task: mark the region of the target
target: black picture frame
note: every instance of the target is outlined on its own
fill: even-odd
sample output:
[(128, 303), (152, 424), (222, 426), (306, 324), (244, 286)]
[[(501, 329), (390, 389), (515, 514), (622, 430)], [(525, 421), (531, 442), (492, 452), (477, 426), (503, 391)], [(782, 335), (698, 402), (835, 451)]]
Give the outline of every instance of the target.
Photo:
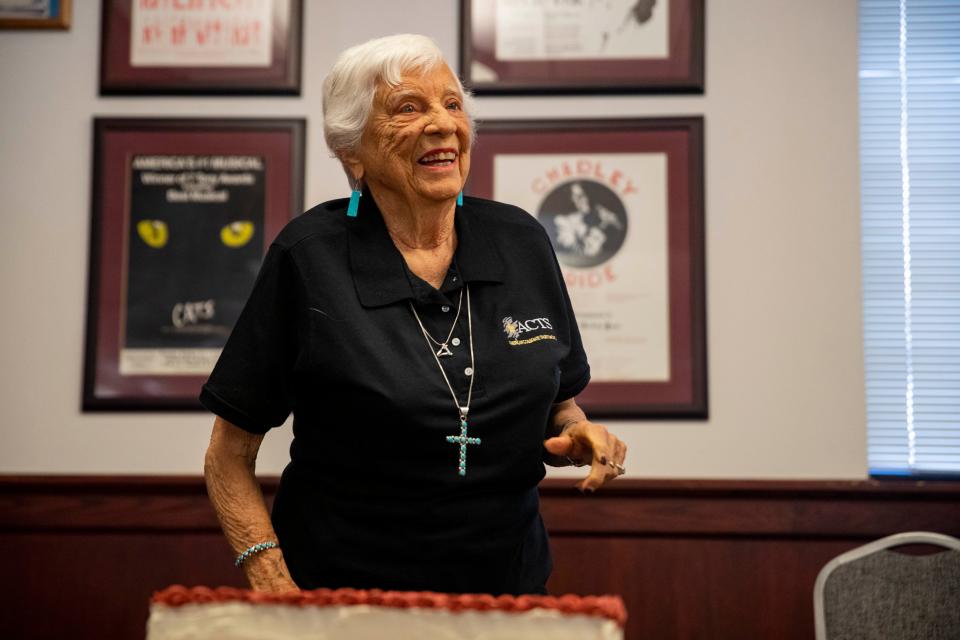
[[(623, 25), (643, 27), (633, 12), (642, 9), (641, 5), (653, 5), (646, 17), (655, 16), (658, 9), (665, 17), (657, 23), (655, 19), (646, 24), (657, 24), (661, 46), (666, 46), (666, 55), (611, 53), (605, 59), (585, 44), (582, 58), (575, 53), (553, 56), (539, 49), (546, 49), (546, 34), (539, 40), (524, 40), (520, 43), (498, 34), (497, 0), (460, 0), (460, 72), (465, 85), (477, 94), (503, 95), (548, 94), (704, 93), (705, 19), (704, 0), (652, 0), (634, 3)], [(539, 33), (535, 25), (523, 25), (516, 31), (522, 34)], [(577, 28), (578, 22), (571, 19), (568, 27)], [(524, 45), (537, 52), (524, 54)], [(498, 54), (498, 48), (507, 50), (507, 54)], [(611, 32), (620, 33), (621, 29), (613, 28)]]
[[(471, 154), (471, 171), (466, 193), (520, 206), (539, 219), (554, 242), (593, 371), (592, 381), (577, 399), (588, 415), (617, 418), (707, 419), (708, 397), (704, 189), (704, 122), (702, 117), (595, 119), (481, 121), (480, 136)], [(554, 195), (564, 188), (572, 191), (575, 182), (584, 194), (611, 198), (603, 215), (610, 216), (620, 208), (622, 221), (620, 243), (606, 256), (599, 252), (585, 263), (583, 247), (563, 247), (554, 211), (576, 211), (567, 198), (567, 209), (556, 208)], [(630, 370), (623, 358), (655, 361), (659, 353), (660, 373), (647, 379), (616, 379), (620, 371)], [(631, 329), (660, 314), (666, 324), (650, 331)], [(608, 236), (613, 247), (618, 232), (611, 226)], [(642, 208), (644, 202), (657, 202), (659, 207)], [(615, 326), (628, 327), (622, 334), (610, 329)], [(599, 347), (591, 358), (591, 340)], [(655, 167), (645, 177), (643, 166)], [(650, 197), (634, 195), (646, 190)]]
[[(145, 30), (150, 30), (152, 42), (169, 39), (168, 50), (176, 46), (172, 40), (200, 43), (202, 33), (204, 42), (246, 42), (253, 37), (268, 40), (259, 50), (269, 61), (258, 60), (257, 65), (229, 64), (228, 44), (221, 46), (218, 53), (193, 53), (175, 64), (162, 60), (133, 64), (134, 0), (102, 0), (99, 95), (301, 95), (303, 0), (258, 0), (270, 3), (268, 25), (261, 27), (259, 19), (244, 21), (242, 16), (231, 22), (228, 16), (222, 18), (210, 17), (205, 23), (198, 18), (180, 18), (175, 4), (159, 3), (156, 16), (142, 27), (141, 39), (146, 40)], [(191, 57), (210, 55), (216, 64), (191, 62)], [(139, 41), (142, 48), (160, 47)], [(161, 51), (158, 56), (172, 55)]]

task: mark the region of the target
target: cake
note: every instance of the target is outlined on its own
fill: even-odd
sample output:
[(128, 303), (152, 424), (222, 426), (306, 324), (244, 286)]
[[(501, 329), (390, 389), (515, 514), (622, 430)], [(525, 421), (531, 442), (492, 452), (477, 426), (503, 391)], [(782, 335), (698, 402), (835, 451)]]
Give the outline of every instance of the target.
[(504, 596), (342, 589), (322, 589), (277, 595), (223, 587), (219, 588), (172, 586), (152, 596), (146, 640), (372, 640), (376, 639), (501, 640), (622, 640), (626, 613), (622, 599), (616, 596)]

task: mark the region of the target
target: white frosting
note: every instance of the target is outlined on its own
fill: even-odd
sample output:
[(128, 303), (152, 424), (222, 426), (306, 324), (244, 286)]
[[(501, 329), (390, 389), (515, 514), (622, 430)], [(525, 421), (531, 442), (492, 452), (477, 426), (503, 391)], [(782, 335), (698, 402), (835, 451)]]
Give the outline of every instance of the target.
[(146, 640), (379, 640), (383, 639), (484, 640), (622, 640), (623, 632), (614, 621), (607, 618), (578, 614), (567, 614), (551, 609), (537, 609), (516, 613), (511, 612), (466, 610), (455, 612), (444, 609), (379, 607), (370, 605), (302, 606), (237, 602), (200, 603), (174, 607), (158, 604), (152, 605)]

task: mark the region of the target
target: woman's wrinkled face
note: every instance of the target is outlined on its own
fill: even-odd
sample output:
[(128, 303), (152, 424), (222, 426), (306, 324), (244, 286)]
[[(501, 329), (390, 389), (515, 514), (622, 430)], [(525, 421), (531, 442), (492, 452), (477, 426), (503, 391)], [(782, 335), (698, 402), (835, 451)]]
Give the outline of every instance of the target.
[(409, 201), (422, 199), (443, 200), (455, 198), (462, 189), (469, 171), (471, 133), (469, 119), (463, 108), (463, 97), (453, 74), (446, 65), (440, 65), (430, 71), (405, 73), (397, 86), (379, 85), (368, 123), (363, 135), (359, 152), (348, 162), (355, 174), (374, 188), (390, 192)]

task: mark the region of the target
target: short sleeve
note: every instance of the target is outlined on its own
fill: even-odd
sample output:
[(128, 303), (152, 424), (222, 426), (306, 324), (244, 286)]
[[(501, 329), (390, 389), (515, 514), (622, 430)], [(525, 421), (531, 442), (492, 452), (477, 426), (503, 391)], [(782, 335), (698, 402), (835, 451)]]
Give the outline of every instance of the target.
[(294, 403), (293, 369), (298, 349), (298, 318), (300, 282), (298, 273), (288, 250), (274, 243), (268, 250), (250, 295), (209, 378), (202, 388), (199, 399), (202, 405), (217, 415), (251, 433), (262, 434), (275, 427), (282, 425), (289, 415)]
[(555, 269), (559, 291), (563, 301), (564, 318), (568, 333), (569, 353), (560, 361), (560, 379), (558, 393), (553, 403), (558, 403), (576, 396), (586, 387), (590, 380), (590, 369), (588, 361), (582, 342), (576, 318), (565, 283), (561, 268), (548, 238), (547, 240)]

